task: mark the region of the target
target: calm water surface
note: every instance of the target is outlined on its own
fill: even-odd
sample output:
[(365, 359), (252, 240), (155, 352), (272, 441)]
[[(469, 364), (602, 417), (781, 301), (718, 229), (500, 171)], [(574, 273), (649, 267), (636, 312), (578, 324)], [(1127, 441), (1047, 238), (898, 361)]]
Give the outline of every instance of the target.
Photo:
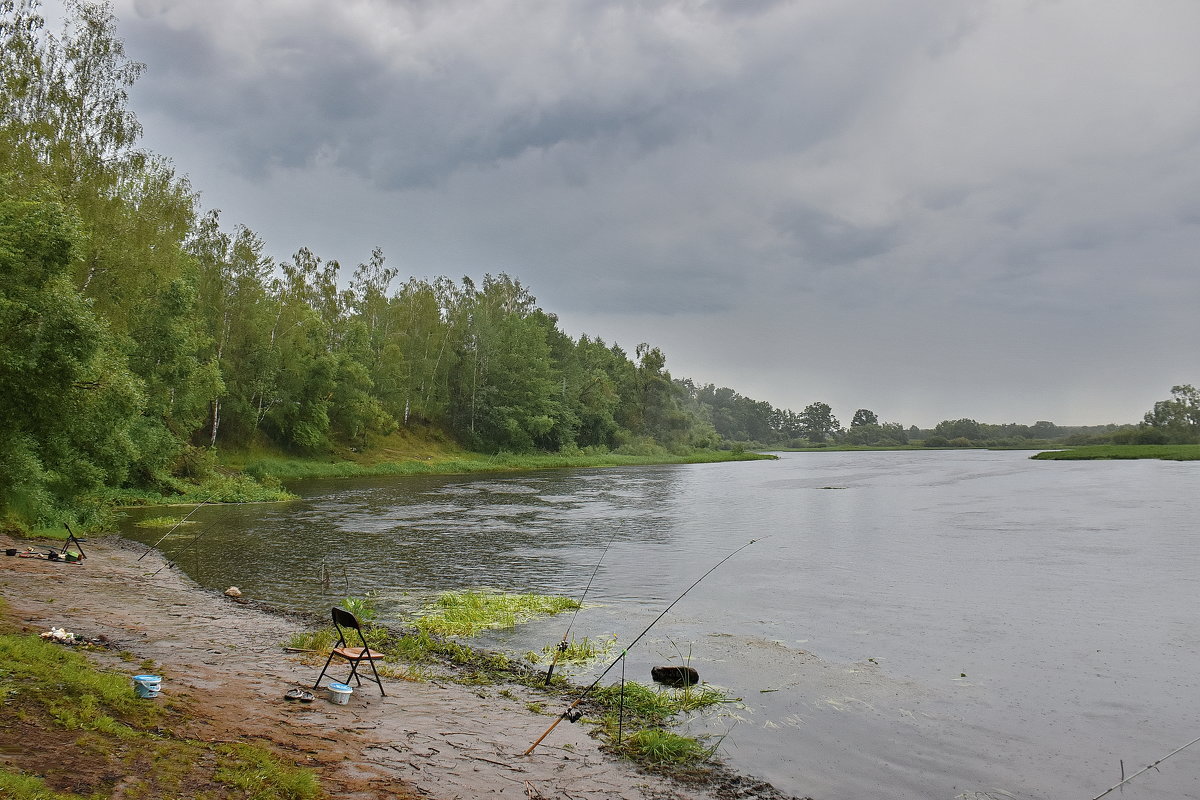
[[(763, 777), (787, 791), (823, 799), (1091, 798), (1129, 774), (1200, 735), (1200, 589), (1195, 578), (1200, 567), (1200, 464), (1163, 462), (1035, 462), (1022, 452), (785, 453), (777, 462), (538, 472), (514, 475), (308, 482), (292, 487), (306, 499), (286, 504), (203, 508), (161, 545), (195, 580), (214, 589), (237, 585), (250, 596), (323, 613), (342, 596), (377, 590), (385, 616), (402, 620), (442, 590), (481, 587), (579, 596), (608, 542), (612, 542), (572, 634), (632, 639), (697, 577), (742, 543), (763, 536), (698, 586), (629, 654), (626, 675), (646, 682), (650, 665), (688, 658), (704, 677), (745, 701), (728, 715), (689, 722), (691, 731), (725, 734), (721, 751), (732, 765)], [(1124, 799), (1200, 798), (1199, 744), (1124, 787)], [(560, 639), (568, 619), (559, 617), (484, 638), (483, 644), (525, 652)], [(154, 542), (162, 533), (128, 528), (129, 536)]]

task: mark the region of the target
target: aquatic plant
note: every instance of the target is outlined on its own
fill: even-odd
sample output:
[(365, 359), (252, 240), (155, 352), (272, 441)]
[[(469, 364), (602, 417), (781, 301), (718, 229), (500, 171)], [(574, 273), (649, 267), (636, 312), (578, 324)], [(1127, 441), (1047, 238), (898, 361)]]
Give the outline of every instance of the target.
[(510, 628), (540, 615), (551, 615), (578, 608), (578, 601), (567, 597), (533, 594), (505, 593), (482, 590), (478, 591), (450, 592), (441, 594), (436, 602), (426, 607), (425, 613), (413, 623), (420, 631), (446, 636), (470, 636), (488, 628)]
[(609, 711), (623, 707), (626, 714), (647, 724), (660, 724), (680, 714), (736, 701), (720, 689), (706, 684), (668, 689), (658, 689), (633, 681), (625, 681), (623, 693), (621, 683), (599, 688), (593, 692), (594, 699)]
[(577, 640), (572, 636), (564, 648), (558, 643), (547, 644), (540, 652), (530, 651), (525, 657), (534, 664), (554, 661), (557, 654), (557, 664), (564, 664), (585, 665), (596, 659), (607, 655), (616, 644), (616, 635), (602, 639), (592, 639), (585, 636), (582, 640)]
[(168, 517), (156, 517), (144, 519), (134, 523), (136, 527), (149, 528), (171, 528), (185, 524), (196, 524), (191, 521), (186, 521), (180, 517)]
[(706, 760), (712, 756), (715, 751), (714, 747), (707, 746), (699, 739), (678, 734), (659, 728), (647, 728), (635, 731), (623, 738), (620, 744), (614, 746), (621, 754), (636, 761), (655, 765), (682, 766), (690, 766)]
[(339, 602), (339, 607), (351, 613), (365, 626), (372, 624), (376, 620), (378, 613), (376, 604), (377, 594), (372, 591), (361, 597), (345, 597)]

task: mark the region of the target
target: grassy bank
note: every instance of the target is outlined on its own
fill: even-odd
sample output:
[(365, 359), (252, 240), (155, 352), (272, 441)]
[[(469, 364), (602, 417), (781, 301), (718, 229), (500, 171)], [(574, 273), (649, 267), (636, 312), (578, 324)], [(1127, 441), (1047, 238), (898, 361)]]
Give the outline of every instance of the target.
[(1093, 445), (1039, 453), (1030, 458), (1040, 460), (1118, 460), (1151, 459), (1183, 461), (1200, 460), (1200, 445)]
[(771, 448), (775, 452), (844, 452), (867, 451), (893, 451), (916, 450), (925, 451), (931, 449), (921, 445), (908, 444), (902, 445), (857, 445), (830, 444), (807, 447), (785, 447)]
[[(198, 450), (191, 476), (185, 479), (164, 474), (156, 475), (152, 488), (108, 488), (80, 498), (72, 509), (64, 509), (61, 517), (34, 521), (14, 513), (0, 519), (0, 529), (28, 537), (67, 538), (62, 520), (67, 519), (78, 534), (115, 529), (119, 508), (145, 506), (194, 506), (207, 503), (233, 504), (289, 501), (297, 497), (283, 487), (283, 482), (305, 479), (498, 473), (553, 469), (708, 463), (776, 459), (774, 455), (736, 450), (698, 450), (682, 454), (669, 452), (648, 441), (638, 442), (631, 453), (589, 449), (572, 452), (488, 455), (466, 451), (435, 430), (397, 432), (385, 437), (373, 437), (364, 448), (342, 448), (327, 454), (301, 456), (263, 447), (234, 449)], [(164, 518), (164, 524), (172, 525), (182, 517)]]
[(247, 474), (257, 479), (271, 478), (282, 481), (312, 478), (334, 478), (386, 476), (440, 475), (541, 470), (548, 469), (708, 463), (771, 459), (775, 457), (766, 454), (723, 451), (697, 451), (686, 455), (627, 455), (615, 453), (575, 454), (500, 454), (496, 455), (468, 454), (443, 459), (365, 462), (354, 460), (327, 460), (291, 458), (279, 456), (261, 456), (243, 460), (241, 466)]
[[(123, 797), (193, 797), (220, 798), (253, 797), (259, 800), (310, 800), (325, 796), (315, 773), (291, 766), (268, 749), (257, 744), (204, 742), (176, 735), (172, 730), (187, 722), (192, 712), (180, 700), (151, 703), (134, 697), (130, 675), (95, 669), (83, 655), (33, 635), (2, 631), (0, 639), (0, 752), (11, 753), (0, 768), (0, 797), (13, 800), (72, 800), (111, 796), (118, 786)], [(155, 666), (145, 662), (135, 668), (145, 673)]]

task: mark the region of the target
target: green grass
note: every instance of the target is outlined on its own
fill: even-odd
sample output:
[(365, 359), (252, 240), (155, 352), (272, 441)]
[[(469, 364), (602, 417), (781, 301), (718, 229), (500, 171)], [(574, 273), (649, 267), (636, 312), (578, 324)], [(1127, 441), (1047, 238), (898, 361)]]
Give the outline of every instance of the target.
[[(624, 705), (625, 713), (639, 719), (645, 724), (661, 724), (682, 713), (694, 711), (732, 701), (725, 693), (715, 687), (703, 685), (674, 689), (660, 689), (628, 680), (624, 685)], [(622, 704), (620, 683), (594, 690), (592, 697), (601, 705), (611, 711), (618, 710)]]
[(772, 455), (703, 450), (684, 455), (664, 453), (659, 455), (628, 455), (615, 453), (547, 454), (514, 454), (504, 453), (492, 456), (477, 454), (442, 459), (390, 461), (371, 464), (345, 460), (298, 459), (275, 456), (265, 456), (248, 460), (243, 467), (247, 474), (260, 479), (270, 477), (280, 481), (317, 478), (346, 478), (350, 477), (461, 474), (486, 472), (525, 471), (561, 468), (577, 468), (671, 464), (685, 464), (774, 459)]
[(602, 639), (593, 640), (588, 637), (578, 640), (573, 636), (566, 644), (566, 648), (560, 650), (561, 643), (546, 644), (540, 652), (530, 651), (525, 657), (533, 664), (547, 663), (581, 665), (585, 665), (608, 654), (616, 644), (616, 635)]
[(172, 480), (169, 493), (140, 489), (109, 489), (98, 499), (111, 506), (194, 505), (204, 503), (227, 503), (276, 502), (296, 499), (296, 495), (284, 490), (276, 479), (237, 473), (215, 473), (199, 484), (191, 483), (181, 480)]
[(425, 612), (415, 622), (417, 629), (428, 633), (445, 636), (471, 636), (485, 629), (510, 628), (541, 615), (551, 615), (578, 608), (579, 602), (568, 597), (484, 591), (444, 592), (434, 604), (426, 607)]
[[(469, 685), (488, 684), (507, 681), (534, 685), (533, 677), (523, 674), (506, 655), (478, 650), (450, 639), (415, 629), (405, 632), (393, 632), (382, 626), (364, 626), (364, 633), (369, 647), (385, 655), (383, 663), (377, 666), (380, 674), (407, 680), (421, 680), (433, 676), (424, 668), (450, 668), (450, 674), (438, 676)], [(330, 626), (293, 635), (285, 646), (313, 652), (307, 655), (311, 661), (318, 664), (322, 663), (337, 640), (336, 631)]]
[(354, 615), (359, 622), (365, 626), (374, 622), (377, 616), (376, 596), (375, 592), (368, 592), (364, 597), (347, 597), (340, 601), (339, 606)]
[(320, 785), (313, 773), (307, 770), (286, 765), (277, 758), (260, 748), (240, 743), (223, 745), (217, 748), (217, 753), (224, 758), (215, 775), (216, 779), (244, 792), (247, 800), (269, 800), (276, 797), (282, 800), (313, 800), (321, 795)]
[[(40, 777), (21, 773), (21, 756), (11, 757), (0, 771), (0, 798), (15, 800), (97, 800), (110, 796), (114, 781), (123, 775), (122, 797), (181, 797), (187, 786), (212, 786), (202, 797), (240, 797), (249, 800), (313, 800), (322, 794), (315, 773), (289, 765), (267, 749), (250, 743), (223, 745), (177, 737), (170, 729), (187, 720), (182, 701), (165, 697), (155, 702), (136, 698), (130, 675), (98, 670), (80, 653), (29, 635), (0, 634), (0, 747), (29, 754)], [(55, 791), (48, 782), (65, 778), (78, 788), (86, 784), (88, 794), (80, 795)], [(57, 773), (59, 762), (44, 758), (47, 753), (60, 753), (62, 774)], [(87, 769), (73, 770), (72, 764), (85, 764)]]
[(43, 707), (59, 725), (70, 729), (99, 730), (116, 735), (125, 735), (130, 727), (116, 718), (141, 726), (151, 725), (160, 713), (160, 706), (140, 701), (134, 696), (130, 676), (97, 671), (82, 655), (34, 636), (4, 635), (0, 637), (0, 695), (27, 699)]
[(1039, 460), (1107, 460), (1152, 459), (1181, 461), (1200, 460), (1200, 445), (1178, 445), (1099, 445), (1075, 447), (1059, 451), (1042, 452), (1030, 457)]
[(701, 740), (672, 732), (665, 727), (681, 714), (734, 701), (723, 692), (713, 687), (704, 685), (675, 689), (659, 689), (635, 682), (625, 682), (623, 692), (620, 684), (599, 688), (591, 697), (603, 713), (598, 734), (622, 756), (645, 765), (679, 767), (693, 766), (710, 758), (716, 748), (705, 745)]
[(51, 526), (49, 527), (40, 527), (34, 528), (29, 531), (29, 536), (36, 538), (57, 540), (64, 541), (69, 538), (70, 533), (65, 527)]
[(56, 792), (48, 788), (42, 780), (36, 777), (23, 775), (0, 768), (0, 798), (7, 800), (84, 800), (81, 796), (76, 794)]
[(141, 520), (135, 523), (135, 527), (150, 528), (171, 528), (186, 524), (194, 524), (189, 520), (185, 520), (181, 517), (171, 517), (155, 517)]
[(624, 737), (618, 746), (614, 741), (613, 746), (624, 756), (638, 762), (658, 766), (686, 767), (705, 761), (713, 755), (715, 749), (704, 744), (701, 740), (658, 728), (646, 728), (634, 731)]

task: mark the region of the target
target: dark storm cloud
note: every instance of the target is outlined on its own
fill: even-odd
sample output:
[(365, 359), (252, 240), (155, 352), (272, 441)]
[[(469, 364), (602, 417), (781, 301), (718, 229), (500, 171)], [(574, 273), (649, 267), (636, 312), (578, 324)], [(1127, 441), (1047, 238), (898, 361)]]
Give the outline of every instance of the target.
[[(175, 66), (147, 75), (144, 89), (152, 101), (219, 140), (251, 170), (298, 165), (325, 158), (388, 189), (437, 182), (461, 169), (509, 160), (531, 150), (547, 150), (558, 145), (616, 139), (645, 150), (666, 146), (683, 134), (689, 96), (703, 86), (689, 85), (689, 53), (663, 48), (664, 35), (639, 35), (637, 18), (609, 21), (604, 6), (564, 4), (571, 12), (558, 26), (574, 30), (579, 42), (556, 53), (524, 53), (530, 15), (494, 14), (497, 25), (465, 22), (462, 30), (452, 27), (454, 14), (471, 17), (466, 6), (416, 11), (402, 4), (366, 6), (379, 16), (364, 21), (330, 8), (215, 3), (212, 12), (192, 18), (177, 4), (138, 2), (139, 15), (122, 27), (143, 59)], [(632, 41), (592, 42), (607, 24), (633, 36)], [(366, 24), (376, 25), (384, 35), (372, 43)], [(229, 28), (247, 28), (251, 35), (240, 35)]]

